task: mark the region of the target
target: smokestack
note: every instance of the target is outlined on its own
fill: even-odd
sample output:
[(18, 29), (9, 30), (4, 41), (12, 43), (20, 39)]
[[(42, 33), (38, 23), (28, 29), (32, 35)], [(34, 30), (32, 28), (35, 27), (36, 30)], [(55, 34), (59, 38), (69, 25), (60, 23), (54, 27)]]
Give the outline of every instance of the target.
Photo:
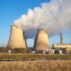
[(47, 30), (43, 29), (40, 30), (39, 29), (36, 35), (35, 41), (35, 45), (34, 46), (36, 50), (48, 50), (46, 49), (50, 48), (48, 37), (48, 35)]
[(25, 36), (24, 38), (23, 36), (23, 32), (20, 28), (15, 25), (12, 25), (11, 28), (10, 36), (8, 44), (8, 47), (13, 48), (26, 48)]
[(63, 33), (61, 31), (60, 36), (60, 44), (63, 44)]

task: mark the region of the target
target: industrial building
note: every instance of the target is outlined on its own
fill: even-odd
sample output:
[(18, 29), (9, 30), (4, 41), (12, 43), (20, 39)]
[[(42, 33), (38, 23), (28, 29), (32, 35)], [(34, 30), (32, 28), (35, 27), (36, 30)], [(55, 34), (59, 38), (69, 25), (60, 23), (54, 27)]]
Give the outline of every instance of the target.
[(50, 46), (48, 36), (48, 30), (46, 29), (39, 29), (37, 32), (35, 39), (34, 46), (34, 50), (39, 51), (43, 51), (47, 52), (50, 48)]
[(25, 40), (25, 36), (23, 36), (23, 32), (20, 28), (15, 25), (12, 25), (11, 28), (9, 40), (8, 45), (9, 48), (27, 48)]
[[(60, 33), (60, 43), (58, 44), (53, 44), (53, 46), (51, 49), (48, 36), (48, 30), (46, 29), (39, 29), (37, 32), (34, 43), (34, 47), (33, 50), (36, 51), (42, 51), (43, 53), (47, 52), (51, 54), (58, 53), (62, 54), (63, 53), (71, 53), (71, 44), (64, 44), (63, 39), (63, 35), (64, 34)], [(27, 47), (27, 45), (25, 37), (23, 33), (23, 30), (21, 29), (16, 25), (12, 25), (11, 28), (9, 40), (8, 45), (9, 48), (22, 48), (26, 49)], [(28, 49), (29, 49), (29, 48), (28, 47)]]
[(61, 53), (71, 53), (71, 44), (65, 44), (63, 41), (63, 33), (60, 33), (60, 43), (58, 44), (53, 44), (53, 49), (58, 50), (59, 52), (59, 50), (63, 52)]

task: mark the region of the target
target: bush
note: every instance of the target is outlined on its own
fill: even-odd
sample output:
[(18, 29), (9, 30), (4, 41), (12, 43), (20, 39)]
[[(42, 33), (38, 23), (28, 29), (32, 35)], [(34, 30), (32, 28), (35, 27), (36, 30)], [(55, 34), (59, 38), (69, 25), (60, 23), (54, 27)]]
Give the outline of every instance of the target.
[(8, 53), (8, 52), (10, 49), (12, 53), (30, 53), (32, 51), (30, 49), (18, 48), (14, 48), (14, 49), (1, 47), (0, 49), (0, 53)]
[(20, 48), (14, 48), (16, 49), (11, 49), (12, 51), (12, 53), (28, 53), (32, 52), (28, 49)]

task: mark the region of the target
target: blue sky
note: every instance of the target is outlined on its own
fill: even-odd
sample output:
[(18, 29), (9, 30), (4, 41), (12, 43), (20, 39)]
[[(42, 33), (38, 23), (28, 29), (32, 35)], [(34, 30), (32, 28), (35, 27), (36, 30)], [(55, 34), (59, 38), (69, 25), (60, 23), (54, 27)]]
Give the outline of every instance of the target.
[[(15, 19), (19, 18), (22, 14), (26, 14), (29, 8), (33, 9), (34, 7), (38, 7), (39, 6), (44, 2), (49, 2), (49, 0), (0, 0), (0, 46), (3, 46), (8, 43), (8, 41), (10, 33), (10, 26), (13, 22)], [(64, 32), (64, 42), (67, 43), (71, 43), (71, 35), (70, 30), (68, 31), (66, 32), (68, 33)], [(55, 35), (55, 36), (49, 38), (51, 44), (52, 43), (58, 43), (59, 41), (59, 35)], [(33, 39), (29, 39), (28, 41), (28, 45), (31, 46), (33, 45)], [(29, 43), (30, 42), (32, 43)]]

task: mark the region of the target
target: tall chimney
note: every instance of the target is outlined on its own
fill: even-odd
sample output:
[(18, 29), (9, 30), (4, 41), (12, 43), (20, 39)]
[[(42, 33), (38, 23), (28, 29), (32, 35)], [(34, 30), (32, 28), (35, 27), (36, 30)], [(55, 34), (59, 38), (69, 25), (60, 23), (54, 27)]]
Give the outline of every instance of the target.
[(60, 36), (60, 44), (63, 44), (63, 33), (61, 31)]
[(48, 37), (48, 35), (47, 30), (43, 29), (42, 29), (38, 30), (38, 31), (36, 35), (34, 48), (37, 50), (48, 50), (46, 49), (50, 48)]
[(26, 48), (25, 36), (24, 38), (23, 36), (23, 32), (20, 28), (15, 25), (12, 25), (11, 27), (10, 36), (8, 44), (8, 47), (13, 48)]

